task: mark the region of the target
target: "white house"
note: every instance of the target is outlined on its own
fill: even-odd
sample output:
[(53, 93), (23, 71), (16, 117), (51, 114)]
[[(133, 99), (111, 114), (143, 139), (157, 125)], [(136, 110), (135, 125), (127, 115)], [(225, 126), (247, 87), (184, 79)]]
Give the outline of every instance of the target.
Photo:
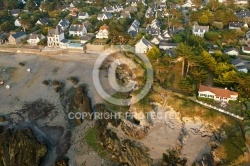
[(169, 43), (162, 41), (164, 42), (160, 42), (159, 45), (159, 49), (166, 50), (175, 48), (179, 45), (176, 43)]
[(107, 12), (106, 13), (100, 14), (98, 14), (97, 19), (102, 21), (107, 19), (111, 19), (112, 18), (112, 14)]
[(28, 40), (26, 41), (31, 45), (37, 45), (41, 40), (45, 38), (42, 34), (31, 34)]
[(241, 5), (246, 5), (250, 2), (247, 0), (235, 0), (236, 2), (236, 4)]
[(247, 27), (249, 26), (245, 23), (241, 22), (230, 22), (229, 25), (229, 29), (239, 29), (239, 30), (243, 27), (249, 28)]
[(242, 52), (249, 54), (250, 54), (250, 47), (246, 46), (242, 46)]
[(85, 24), (73, 24), (75, 25), (71, 25), (69, 31), (69, 35), (78, 36), (82, 36), (86, 34), (87, 32), (87, 30), (85, 26), (83, 25)]
[(89, 18), (89, 14), (86, 12), (79, 12), (78, 16), (78, 20), (83, 20), (87, 18)]
[(209, 31), (209, 26), (201, 26), (197, 24), (194, 24), (193, 27), (192, 31), (194, 35), (201, 36), (199, 37), (204, 37), (204, 34)]
[(109, 27), (105, 24), (99, 28), (99, 30), (96, 35), (96, 38), (101, 39), (108, 38), (109, 32)]
[(225, 89), (223, 88), (212, 87), (208, 86), (200, 85), (198, 93), (198, 97), (204, 98), (213, 99), (216, 101), (222, 101), (227, 102), (231, 100), (233, 101), (237, 100), (238, 96), (238, 93), (233, 91), (231, 91), (226, 88)]
[(130, 37), (136, 37), (137, 33), (138, 35), (140, 23), (138, 20), (134, 20), (132, 24), (131, 25), (128, 30), (128, 34), (132, 36)]
[(65, 39), (63, 30), (58, 26), (57, 25), (55, 29), (50, 29), (48, 33), (47, 39), (47, 43), (48, 47), (60, 47), (60, 42)]
[(225, 49), (224, 52), (226, 54), (232, 56), (238, 56), (239, 54), (239, 50), (235, 48), (227, 48), (229, 49)]
[(158, 19), (154, 19), (151, 23), (152, 24), (148, 24), (146, 28), (146, 33), (153, 36), (158, 36), (161, 32), (160, 25), (160, 21)]
[(194, 5), (193, 4), (191, 0), (187, 0), (185, 4), (182, 5), (183, 8), (188, 7), (186, 8), (190, 8)]
[(44, 25), (48, 24), (49, 19), (47, 18), (43, 18), (38, 20), (37, 19), (36, 25)]
[(250, 62), (240, 59), (242, 58), (237, 58), (231, 61), (233, 62), (231, 62), (235, 67), (237, 70), (245, 73), (248, 73), (248, 63)]
[(14, 24), (16, 27), (20, 27), (21, 25), (20, 21), (18, 20), (20, 19), (16, 19), (14, 23)]
[(61, 19), (57, 26), (61, 26), (59, 27), (64, 31), (69, 27), (70, 23), (66, 18), (62, 19)]
[(135, 53), (145, 53), (149, 50), (155, 46), (143, 37), (140, 41), (136, 43), (135, 48)]
[(11, 11), (10, 9), (10, 14), (15, 17), (16, 17), (20, 14), (21, 10), (19, 9), (12, 9)]

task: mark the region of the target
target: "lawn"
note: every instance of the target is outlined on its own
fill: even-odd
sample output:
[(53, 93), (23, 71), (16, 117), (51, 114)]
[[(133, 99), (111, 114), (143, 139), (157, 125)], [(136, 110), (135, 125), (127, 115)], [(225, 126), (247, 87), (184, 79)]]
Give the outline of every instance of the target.
[(167, 76), (167, 82), (171, 84), (173, 89), (179, 89), (178, 84), (182, 78), (182, 62), (177, 62), (170, 70), (168, 75)]
[(106, 152), (102, 149), (100, 144), (98, 143), (98, 139), (96, 134), (96, 130), (95, 128), (92, 128), (88, 129), (88, 130), (85, 136), (85, 139), (87, 143), (99, 156), (104, 157), (106, 156)]

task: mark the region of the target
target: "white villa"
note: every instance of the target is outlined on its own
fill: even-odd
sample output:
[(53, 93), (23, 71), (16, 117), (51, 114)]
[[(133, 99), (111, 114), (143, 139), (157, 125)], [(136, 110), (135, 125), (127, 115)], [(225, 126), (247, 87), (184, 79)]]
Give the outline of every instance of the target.
[(99, 28), (99, 30), (96, 35), (96, 38), (101, 39), (108, 38), (109, 32), (109, 27), (105, 24)]
[(216, 101), (222, 101), (227, 102), (231, 100), (236, 101), (238, 97), (238, 93), (233, 91), (231, 91), (226, 88), (225, 89), (221, 88), (212, 87), (208, 86), (200, 85), (198, 93), (198, 97), (206, 98), (210, 99), (214, 99)]
[(42, 34), (31, 34), (28, 40), (26, 41), (31, 45), (37, 45), (41, 40), (45, 38)]
[(149, 49), (153, 48), (154, 45), (147, 40), (143, 37), (140, 41), (136, 43), (135, 48), (135, 53), (146, 53)]
[(63, 30), (58, 26), (57, 25), (55, 29), (50, 29), (48, 33), (47, 39), (47, 43), (48, 47), (60, 47), (60, 42), (65, 39)]

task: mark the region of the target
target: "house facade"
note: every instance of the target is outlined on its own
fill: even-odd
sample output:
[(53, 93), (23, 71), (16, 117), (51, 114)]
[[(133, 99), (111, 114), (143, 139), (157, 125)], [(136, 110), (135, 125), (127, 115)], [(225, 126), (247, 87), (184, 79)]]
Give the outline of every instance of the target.
[(99, 28), (99, 30), (96, 35), (96, 38), (101, 39), (105, 39), (106, 38), (107, 40), (109, 33), (109, 27), (105, 24)]
[(238, 98), (238, 93), (233, 91), (231, 91), (226, 88), (225, 89), (221, 88), (213, 87), (202, 85), (200, 85), (198, 93), (198, 97), (204, 98), (213, 99), (216, 101), (221, 101), (226, 102), (231, 101), (229, 100), (236, 101)]
[(201, 26), (197, 24), (193, 25), (192, 33), (197, 36), (204, 37), (204, 34), (209, 31), (209, 26)]
[(239, 50), (235, 48), (227, 48), (229, 49), (225, 49), (224, 53), (231, 56), (238, 56), (239, 54)]
[(47, 43), (48, 47), (60, 47), (60, 42), (65, 39), (63, 30), (58, 26), (54, 29), (50, 29), (48, 33), (47, 39)]
[(26, 41), (31, 45), (37, 45), (41, 40), (45, 38), (42, 34), (31, 34), (28, 40)]
[(9, 36), (8, 40), (10, 44), (18, 44), (22, 42), (27, 36), (26, 35), (23, 31), (19, 31), (21, 32), (18, 32)]
[(153, 48), (154, 45), (147, 40), (143, 37), (140, 41), (136, 43), (135, 48), (135, 53), (145, 53), (152, 48)]
[(77, 24), (73, 24), (75, 25), (71, 25), (69, 31), (69, 35), (78, 36), (82, 36), (86, 34), (87, 33), (87, 29), (86, 28), (83, 24), (78, 24), (80, 25)]
[(20, 27), (21, 25), (20, 21), (18, 20), (20, 19), (16, 19), (14, 23), (14, 24), (16, 27)]

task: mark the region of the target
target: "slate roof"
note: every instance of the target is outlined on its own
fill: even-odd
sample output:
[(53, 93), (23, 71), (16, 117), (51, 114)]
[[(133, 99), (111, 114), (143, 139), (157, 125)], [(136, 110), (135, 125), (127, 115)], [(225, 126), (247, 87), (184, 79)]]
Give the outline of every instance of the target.
[(77, 32), (75, 31), (80, 31), (80, 32), (86, 27), (82, 24), (73, 24), (75, 25), (71, 25), (69, 31), (74, 31)]
[(19, 9), (14, 9), (10, 10), (10, 12), (12, 15), (17, 14), (18, 14), (22, 11)]
[(147, 46), (149, 46), (153, 47), (154, 45), (148, 41), (148, 40), (143, 37), (141, 40), (141, 42)]
[(237, 28), (238, 27), (239, 28), (244, 26), (244, 23), (240, 22), (230, 22), (229, 25), (229, 27), (236, 27)]
[(15, 39), (16, 39), (22, 36), (27, 35), (22, 31), (18, 32), (17, 33), (12, 35)]
[(79, 12), (78, 16), (86, 16), (87, 13), (85, 12)]
[(41, 39), (42, 37), (42, 35), (40, 34), (31, 34), (29, 38), (30, 39), (34, 39), (38, 38)]
[(61, 19), (61, 21), (57, 24), (64, 27), (69, 26), (69, 21), (68, 20), (64, 18), (65, 19)]
[(250, 17), (250, 11), (245, 11), (243, 10), (241, 11), (237, 13), (236, 12), (236, 17), (240, 18), (249, 17)]
[(54, 29), (50, 29), (48, 33), (48, 36), (58, 35), (64, 32), (62, 30), (60, 27), (61, 26), (56, 26), (56, 28)]
[(236, 48), (228, 48), (224, 50), (224, 52), (228, 52), (233, 51), (239, 52), (240, 51)]
[(38, 20), (43, 24), (47, 24), (49, 20), (50, 19), (46, 17)]

